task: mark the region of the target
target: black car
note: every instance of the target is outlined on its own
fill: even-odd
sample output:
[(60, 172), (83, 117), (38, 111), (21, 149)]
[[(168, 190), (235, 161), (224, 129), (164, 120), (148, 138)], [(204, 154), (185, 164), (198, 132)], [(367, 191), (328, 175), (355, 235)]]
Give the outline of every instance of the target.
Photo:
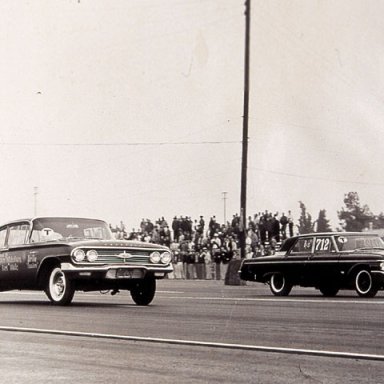
[(33, 219), (17, 220), (0, 226), (0, 291), (18, 289), (43, 290), (54, 305), (65, 305), (71, 302), (76, 290), (87, 291), (102, 291), (109, 290), (114, 294), (122, 290), (129, 291), (134, 302), (139, 305), (147, 305), (153, 300), (156, 289), (156, 279), (164, 278), (173, 269), (171, 263), (171, 251), (165, 246), (135, 241), (115, 240), (108, 225), (103, 220), (66, 217), (38, 217)]
[(253, 281), (269, 284), (272, 293), (277, 296), (285, 296), (289, 294), (293, 286), (312, 287), (319, 289), (324, 296), (335, 296), (340, 289), (354, 289), (360, 297), (374, 297), (379, 290), (384, 288), (384, 242), (377, 234), (363, 233), (341, 232), (343, 233), (315, 233), (295, 236), (284, 241), (279, 252), (274, 255), (243, 260), (239, 271), (241, 279), (248, 281)]

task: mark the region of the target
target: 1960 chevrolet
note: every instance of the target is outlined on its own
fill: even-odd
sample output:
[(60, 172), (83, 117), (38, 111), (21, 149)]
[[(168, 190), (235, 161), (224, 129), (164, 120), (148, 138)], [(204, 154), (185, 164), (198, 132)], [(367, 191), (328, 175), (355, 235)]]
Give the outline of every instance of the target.
[(106, 222), (100, 220), (80, 218), (46, 217), (39, 217), (32, 219), (17, 220), (0, 226), (0, 291), (17, 289), (44, 290), (51, 302), (57, 305), (65, 305), (71, 302), (76, 290), (87, 291), (111, 290), (112, 294), (122, 290), (129, 290), (134, 302), (139, 305), (147, 305), (153, 300), (156, 289), (156, 279), (164, 278), (172, 270), (170, 250), (166, 247), (154, 244), (113, 239), (114, 238)]
[(343, 233), (315, 233), (296, 236), (288, 239), (282, 244), (281, 250), (272, 256), (267, 256), (244, 260), (241, 265), (240, 272), (241, 279), (269, 284), (272, 294), (279, 296), (285, 296), (289, 294), (293, 286), (313, 287), (319, 290), (325, 296), (335, 296), (340, 289), (354, 289), (360, 297), (374, 297), (379, 290), (384, 288), (384, 243), (378, 235), (366, 233), (341, 232)]

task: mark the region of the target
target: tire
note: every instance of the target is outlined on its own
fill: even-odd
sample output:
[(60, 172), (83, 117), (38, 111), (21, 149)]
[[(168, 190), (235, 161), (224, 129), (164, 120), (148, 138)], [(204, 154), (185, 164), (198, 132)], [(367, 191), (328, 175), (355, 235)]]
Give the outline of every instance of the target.
[(74, 290), (72, 282), (68, 279), (60, 267), (53, 267), (47, 275), (47, 278), (45, 292), (51, 302), (55, 305), (66, 305), (70, 304), (73, 298), (75, 290)]
[(156, 280), (153, 278), (143, 279), (143, 280), (139, 281), (131, 288), (130, 293), (133, 300), (136, 304), (141, 306), (145, 306), (151, 303), (155, 295), (156, 289)]
[(270, 283), (270, 288), (272, 293), (276, 296), (285, 296), (289, 295), (293, 285), (287, 281), (286, 277), (283, 274), (279, 273), (275, 273), (271, 276)]
[(356, 274), (355, 279), (355, 289), (357, 293), (360, 297), (374, 297), (378, 291), (378, 287), (376, 286), (374, 282), (371, 274), (369, 270), (363, 269)]
[(324, 284), (319, 287), (319, 289), (323, 296), (328, 297), (335, 297), (339, 291), (339, 286), (338, 286), (334, 284)]

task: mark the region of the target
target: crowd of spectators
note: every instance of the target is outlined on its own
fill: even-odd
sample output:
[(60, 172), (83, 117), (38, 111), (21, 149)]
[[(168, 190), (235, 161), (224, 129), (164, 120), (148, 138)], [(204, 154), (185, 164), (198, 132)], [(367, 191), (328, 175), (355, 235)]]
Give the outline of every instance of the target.
[[(173, 260), (174, 272), (168, 277), (179, 279), (209, 279), (224, 280), (229, 262), (234, 257), (239, 258), (240, 234), (242, 232), (240, 215), (234, 214), (231, 220), (224, 224), (220, 224), (214, 215), (206, 222), (203, 215), (193, 221), (189, 216), (175, 216), (170, 225), (163, 216), (153, 223), (150, 219), (142, 219), (138, 230), (127, 231), (123, 222), (116, 226), (111, 228), (117, 239), (136, 240), (164, 245), (170, 247), (173, 252)], [(246, 259), (274, 253), (283, 240), (294, 235), (294, 222), (291, 212), (279, 214), (266, 211), (248, 217), (245, 230), (246, 236)]]

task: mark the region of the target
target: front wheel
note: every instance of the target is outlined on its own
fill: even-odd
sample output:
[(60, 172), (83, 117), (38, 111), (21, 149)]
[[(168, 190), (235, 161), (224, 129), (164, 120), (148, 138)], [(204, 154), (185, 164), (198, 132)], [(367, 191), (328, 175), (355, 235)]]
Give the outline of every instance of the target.
[(292, 288), (292, 284), (288, 282), (286, 278), (283, 274), (279, 273), (275, 273), (271, 276), (270, 283), (270, 288), (272, 293), (276, 296), (288, 296)]
[(372, 276), (370, 272), (371, 271), (365, 270), (367, 269), (362, 269), (356, 274), (355, 281), (355, 289), (357, 293), (360, 297), (374, 297), (378, 291), (378, 287), (374, 284)]
[(155, 295), (156, 289), (156, 280), (153, 278), (147, 278), (149, 279), (140, 280), (131, 288), (130, 293), (133, 300), (136, 304), (141, 306), (145, 306), (151, 303)]
[(72, 283), (66, 276), (60, 267), (55, 267), (49, 272), (48, 277), (46, 284), (45, 292), (48, 297), (53, 304), (58, 305), (66, 305), (70, 304), (73, 298), (75, 290), (74, 289)]

